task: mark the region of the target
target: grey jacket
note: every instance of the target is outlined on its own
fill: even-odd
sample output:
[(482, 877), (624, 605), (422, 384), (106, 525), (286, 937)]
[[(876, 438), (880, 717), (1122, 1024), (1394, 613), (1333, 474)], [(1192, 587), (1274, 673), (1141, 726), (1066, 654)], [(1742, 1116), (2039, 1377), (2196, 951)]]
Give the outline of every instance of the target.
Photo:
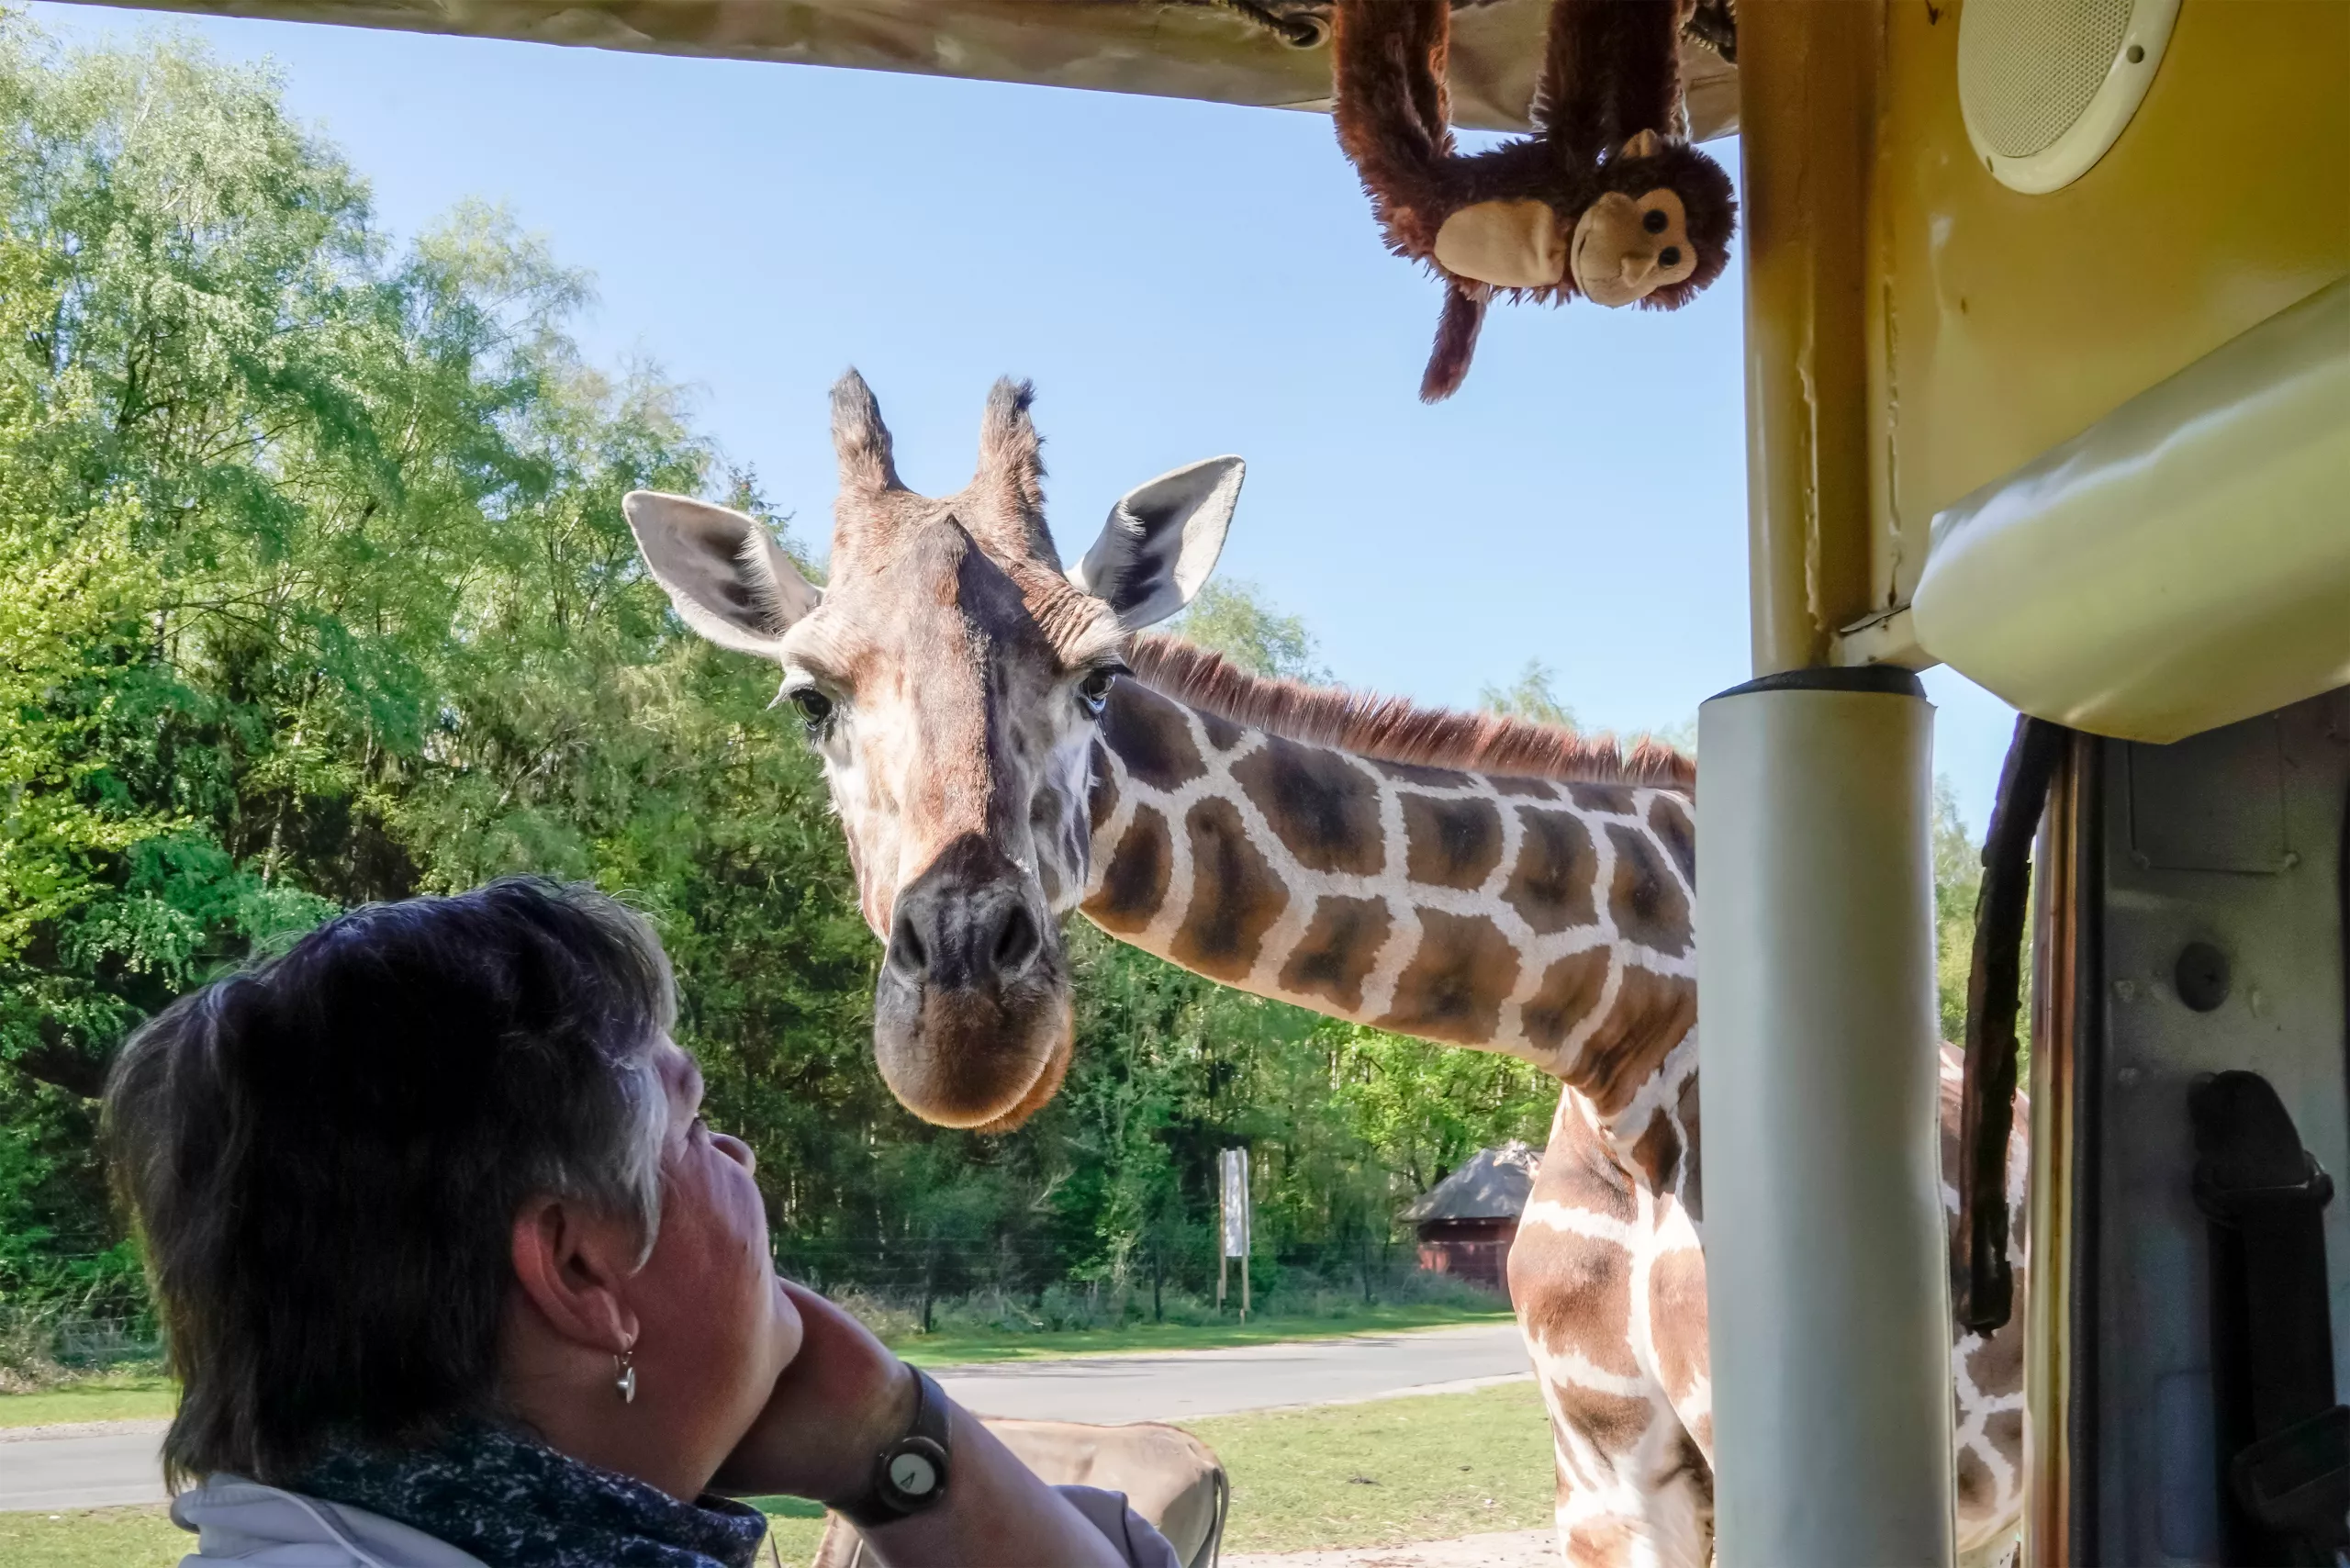
[[(178, 1495), (170, 1510), (176, 1525), (197, 1535), (196, 1550), (182, 1560), (181, 1568), (235, 1562), (270, 1568), (485, 1568), (479, 1559), (396, 1521), (367, 1511), (222, 1474)], [(1065, 1484), (1055, 1488), (1124, 1553), (1131, 1568), (1180, 1568), (1171, 1547), (1157, 1530), (1128, 1508), (1122, 1494)]]

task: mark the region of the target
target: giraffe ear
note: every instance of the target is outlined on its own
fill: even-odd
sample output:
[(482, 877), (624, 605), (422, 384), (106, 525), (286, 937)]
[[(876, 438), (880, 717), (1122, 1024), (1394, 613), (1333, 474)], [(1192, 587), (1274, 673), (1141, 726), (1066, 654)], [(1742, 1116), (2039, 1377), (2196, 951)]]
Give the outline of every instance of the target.
[(1125, 630), (1134, 632), (1180, 612), (1207, 580), (1220, 554), (1245, 476), (1245, 463), (1235, 455), (1198, 462), (1155, 478), (1129, 492), (1113, 509), (1099, 538), (1069, 576), (1075, 586), (1108, 603)]
[(712, 643), (738, 651), (773, 657), (785, 632), (819, 604), (822, 591), (809, 583), (764, 525), (748, 516), (694, 498), (637, 490), (623, 498), (622, 509), (648, 568), (688, 625)]

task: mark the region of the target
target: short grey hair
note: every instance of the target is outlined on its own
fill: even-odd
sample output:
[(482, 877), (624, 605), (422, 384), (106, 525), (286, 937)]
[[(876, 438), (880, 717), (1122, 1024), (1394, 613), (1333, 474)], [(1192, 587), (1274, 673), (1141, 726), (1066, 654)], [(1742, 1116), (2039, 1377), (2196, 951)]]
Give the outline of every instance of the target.
[(225, 1471), (279, 1484), (298, 1477), (331, 1440), (402, 1447), (498, 1405), (497, 1349), (510, 1287), (512, 1223), (533, 1196), (572, 1197), (632, 1224), (643, 1263), (658, 1236), (667, 1103), (655, 1056), (675, 1018), (675, 980), (644, 918), (589, 887), (511, 878), (463, 895), (371, 905), (331, 921), (278, 957), (182, 999), (136, 1034), (113, 1068), (106, 1103), (108, 1149), (141, 1235), (183, 1397), (163, 1451), (175, 1480)]

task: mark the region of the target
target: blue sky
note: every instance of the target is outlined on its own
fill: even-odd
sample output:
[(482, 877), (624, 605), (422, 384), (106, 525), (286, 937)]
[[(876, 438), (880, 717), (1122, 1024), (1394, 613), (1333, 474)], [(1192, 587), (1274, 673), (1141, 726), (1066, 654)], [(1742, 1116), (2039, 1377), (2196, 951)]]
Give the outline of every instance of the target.
[[(1048, 510), (1066, 556), (1080, 553), (1118, 493), (1181, 462), (1230, 451), (1249, 460), (1248, 482), (1222, 566), (1308, 622), (1328, 666), (1345, 682), (1460, 705), (1539, 657), (1587, 727), (1631, 729), (1674, 723), (1748, 673), (1740, 271), (1677, 314), (1523, 308), (1494, 312), (1463, 391), (1433, 409), (1415, 395), (1439, 297), (1435, 282), (1385, 253), (1323, 117), (1053, 89), (234, 20), (190, 21), (37, 3), (34, 21), (68, 39), (184, 26), (228, 59), (276, 61), (293, 109), (327, 133), (371, 181), (384, 223), (409, 235), (468, 196), (502, 203), (598, 287), (581, 341), (599, 361), (645, 357), (695, 389), (695, 417), (814, 541), (830, 527), (825, 389), (852, 363), (876, 387), (910, 485), (940, 493), (968, 476), (982, 396), (998, 374), (1034, 377), (1049, 465)], [(1979, 835), (2012, 719), (2004, 705), (1947, 671), (1934, 671), (1938, 763)]]

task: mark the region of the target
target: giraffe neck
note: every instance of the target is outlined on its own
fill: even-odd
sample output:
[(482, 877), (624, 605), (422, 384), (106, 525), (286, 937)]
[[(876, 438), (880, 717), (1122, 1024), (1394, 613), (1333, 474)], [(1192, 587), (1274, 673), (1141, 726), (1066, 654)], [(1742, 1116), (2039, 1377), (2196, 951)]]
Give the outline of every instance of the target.
[(1676, 1053), (1695, 1021), (1694, 819), (1687, 791), (1649, 785), (1547, 780), (1395, 763), (1300, 743), (1184, 705), (1130, 678), (1114, 689), (1094, 761), (1091, 866), (1082, 912), (1113, 935), (1217, 980), (1333, 1016), (1424, 1038), (1516, 1056), (1561, 1079), (1626, 1145), (1639, 1140), (1694, 1072), (1694, 1047)]

